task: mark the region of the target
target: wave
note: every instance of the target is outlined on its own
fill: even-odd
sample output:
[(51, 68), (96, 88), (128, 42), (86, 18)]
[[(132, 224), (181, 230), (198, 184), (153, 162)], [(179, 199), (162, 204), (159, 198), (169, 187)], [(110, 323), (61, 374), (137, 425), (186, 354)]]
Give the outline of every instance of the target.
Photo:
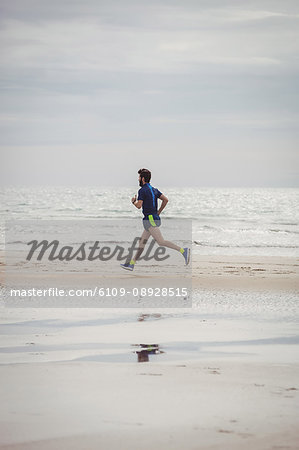
[(275, 233), (288, 234), (299, 234), (299, 231), (284, 230), (276, 229), (263, 229), (265, 230), (254, 228), (241, 228), (237, 229), (231, 228), (227, 228), (208, 226), (203, 226), (199, 228), (195, 228), (197, 233), (206, 231), (208, 230), (215, 231), (223, 233), (243, 233), (264, 234)]
[(75, 208), (67, 207), (69, 208), (65, 208), (57, 209), (56, 211), (60, 212), (67, 211), (71, 211), (69, 212), (76, 211), (80, 211), (84, 209), (82, 208)]
[(294, 226), (298, 226), (298, 222), (272, 222), (275, 223), (278, 225), (282, 225), (287, 226), (289, 225)]
[(299, 246), (283, 245), (268, 244), (264, 245), (234, 245), (216, 244), (206, 243), (197, 241), (193, 241), (194, 244), (205, 247), (220, 248), (287, 248), (294, 249), (299, 248)]
[(299, 234), (299, 231), (282, 230), (277, 229), (272, 229), (268, 230), (271, 232), (278, 233), (295, 234)]
[[(122, 240), (124, 241), (117, 240), (119, 241), (111, 240), (107, 240), (99, 239), (98, 241), (101, 246), (108, 245), (106, 244), (121, 245), (130, 245), (132, 244), (132, 240)], [(84, 245), (93, 244), (98, 240), (96, 239), (91, 241), (87, 241), (83, 240), (79, 242), (60, 242), (60, 246), (76, 246), (84, 244)], [(10, 241), (6, 242), (6, 245), (21, 244), (26, 244), (27, 246), (28, 242), (26, 241), (17, 240), (15, 241)], [(56, 239), (50, 239), (49, 242), (54, 240)]]

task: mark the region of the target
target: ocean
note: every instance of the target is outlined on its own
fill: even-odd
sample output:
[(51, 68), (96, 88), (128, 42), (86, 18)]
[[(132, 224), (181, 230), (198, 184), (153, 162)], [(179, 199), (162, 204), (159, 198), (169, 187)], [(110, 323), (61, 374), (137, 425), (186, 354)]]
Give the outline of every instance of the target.
[[(206, 255), (241, 255), (274, 256), (298, 256), (299, 242), (299, 189), (288, 188), (282, 189), (264, 188), (170, 188), (159, 186), (160, 190), (168, 197), (169, 203), (161, 216), (172, 220), (185, 218), (192, 219), (192, 251), (197, 254)], [(125, 188), (105, 187), (13, 187), (0, 190), (0, 248), (4, 249), (4, 224), (6, 220), (54, 220), (111, 219), (142, 218), (141, 212), (133, 207), (129, 201), (139, 187)], [(140, 230), (144, 229), (140, 220)]]

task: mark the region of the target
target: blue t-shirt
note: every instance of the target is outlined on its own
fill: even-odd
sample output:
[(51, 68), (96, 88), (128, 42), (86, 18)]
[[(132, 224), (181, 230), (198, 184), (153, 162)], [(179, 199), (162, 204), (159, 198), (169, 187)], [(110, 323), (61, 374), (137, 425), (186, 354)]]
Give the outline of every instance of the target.
[(138, 194), (138, 199), (136, 200), (142, 200), (143, 202), (142, 207), (143, 213), (146, 217), (146, 215), (157, 214), (157, 200), (162, 194), (158, 189), (151, 186), (150, 183), (145, 183), (142, 188), (139, 189)]

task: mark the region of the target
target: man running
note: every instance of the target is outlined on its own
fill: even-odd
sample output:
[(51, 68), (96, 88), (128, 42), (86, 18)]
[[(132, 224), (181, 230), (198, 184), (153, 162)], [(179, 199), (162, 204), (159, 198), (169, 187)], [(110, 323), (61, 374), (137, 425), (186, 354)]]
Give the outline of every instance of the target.
[[(180, 247), (173, 243), (164, 239), (159, 228), (161, 224), (160, 214), (164, 209), (168, 201), (167, 197), (160, 192), (157, 188), (152, 187), (150, 183), (151, 173), (148, 169), (141, 169), (138, 171), (139, 177), (139, 182), (140, 188), (138, 192), (138, 199), (136, 199), (136, 194), (131, 200), (133, 205), (138, 209), (142, 208), (144, 216), (143, 221), (144, 230), (139, 242), (139, 246), (134, 257), (129, 263), (121, 264), (122, 269), (133, 271), (136, 262), (141, 255), (150, 236), (154, 238), (158, 245), (174, 249), (182, 254), (185, 260), (186, 266), (190, 260), (190, 249)], [(158, 211), (157, 207), (157, 201), (158, 197), (162, 202)]]

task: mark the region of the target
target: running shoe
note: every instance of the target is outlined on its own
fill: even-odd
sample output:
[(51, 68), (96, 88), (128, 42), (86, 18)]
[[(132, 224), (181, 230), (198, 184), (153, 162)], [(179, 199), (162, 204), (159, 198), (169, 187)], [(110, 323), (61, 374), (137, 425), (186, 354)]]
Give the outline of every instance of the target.
[(183, 255), (185, 260), (185, 264), (188, 265), (190, 261), (190, 249), (188, 248), (184, 248), (184, 252), (181, 254)]
[(124, 264), (120, 264), (121, 267), (126, 270), (133, 271), (134, 269), (134, 264), (126, 263)]

